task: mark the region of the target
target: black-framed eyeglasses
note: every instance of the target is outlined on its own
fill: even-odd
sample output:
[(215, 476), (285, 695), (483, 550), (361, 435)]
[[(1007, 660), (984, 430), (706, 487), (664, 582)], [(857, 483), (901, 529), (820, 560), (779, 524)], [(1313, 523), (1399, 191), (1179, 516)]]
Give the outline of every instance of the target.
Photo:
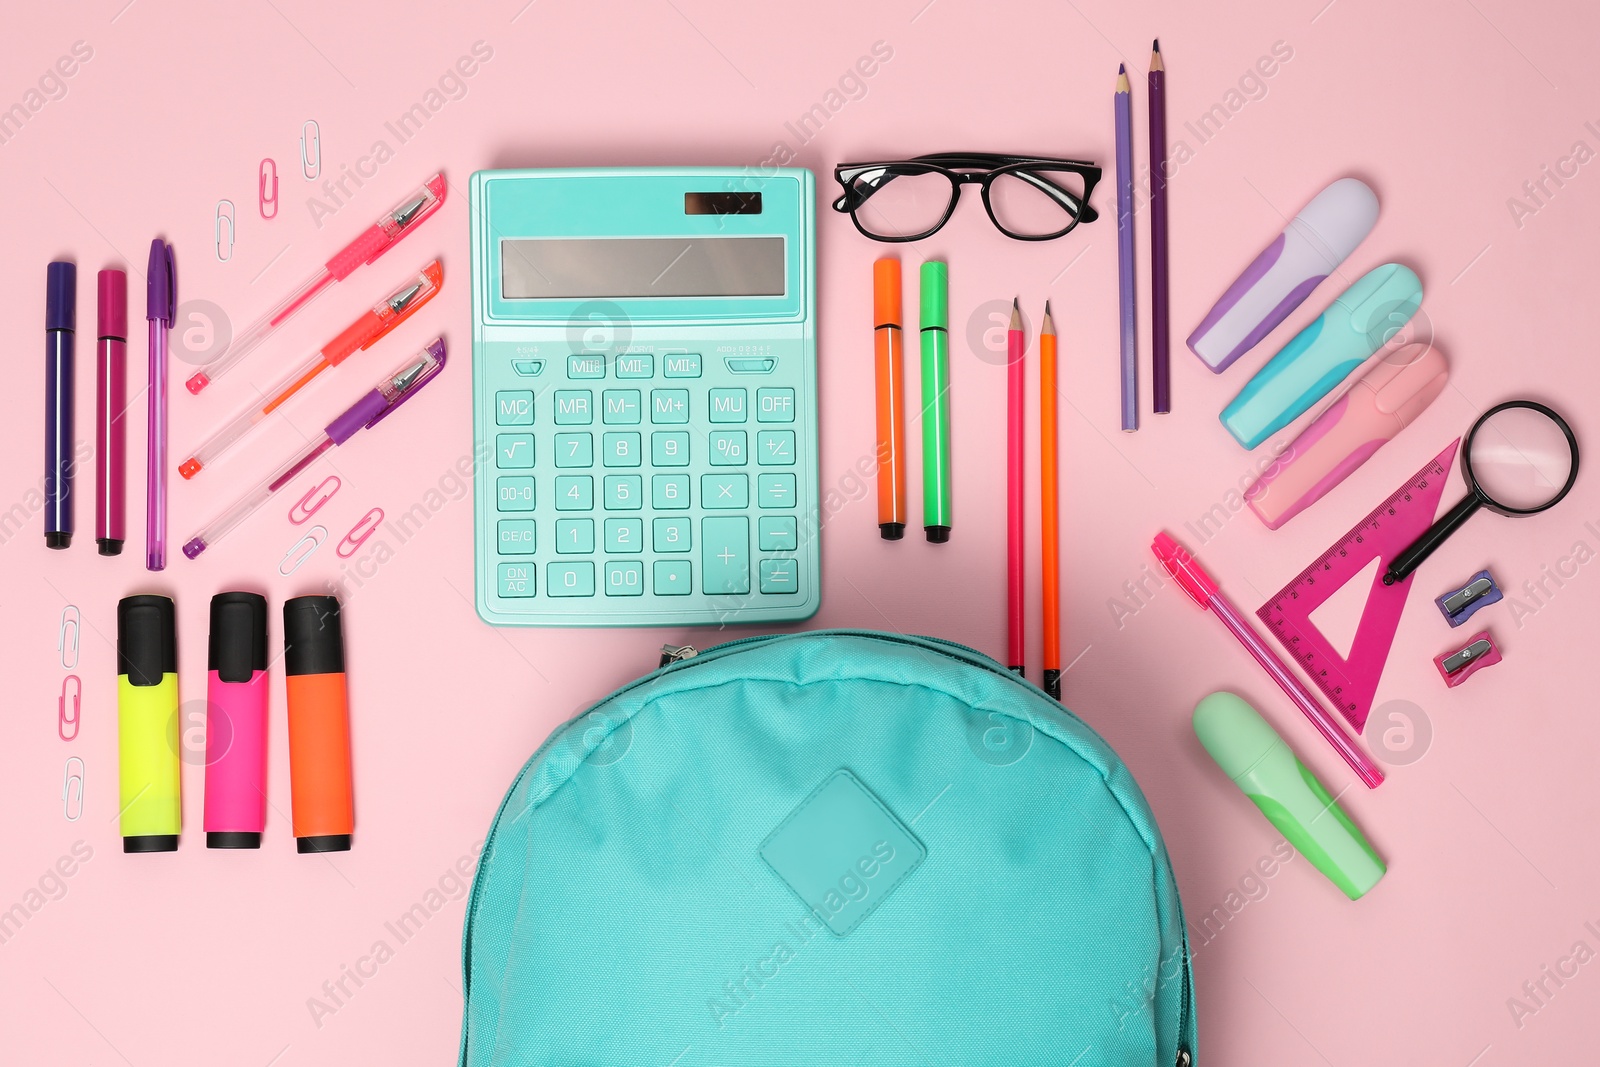
[(923, 239), (938, 231), (952, 216), (963, 185), (980, 184), (983, 203), (992, 223), (1006, 236), (1027, 242), (1061, 238), (1082, 222), (1093, 222), (1099, 215), (1088, 201), (1103, 172), (1093, 163), (1059, 158), (978, 153), (940, 153), (905, 160), (838, 164), (834, 173), (844, 192), (833, 204), (835, 211), (848, 212), (860, 232), (871, 239), (888, 242), (907, 242)]

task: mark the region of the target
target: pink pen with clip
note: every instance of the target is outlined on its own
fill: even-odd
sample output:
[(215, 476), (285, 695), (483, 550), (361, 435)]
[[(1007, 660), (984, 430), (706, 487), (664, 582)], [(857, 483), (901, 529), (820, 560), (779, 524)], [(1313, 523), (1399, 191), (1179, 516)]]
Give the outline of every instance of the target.
[(346, 442), (362, 430), (372, 428), (395, 411), (436, 377), (445, 365), (447, 354), (443, 338), (436, 338), (393, 372), (326, 426), (325, 431), (288, 459), (255, 487), (185, 543), (182, 551), (191, 561), (239, 525), (327, 451)]
[(197, 394), (240, 362), (284, 322), (334, 283), (343, 280), (361, 266), (372, 263), (393, 247), (439, 209), (447, 195), (447, 184), (441, 173), (435, 173), (422, 186), (336, 254), (277, 305), (232, 342), (221, 356), (186, 381), (190, 393)]
[(1266, 472), (1243, 493), (1250, 507), (1268, 528), (1276, 529), (1325, 495), (1410, 423), (1442, 392), (1450, 373), (1444, 356), (1429, 344), (1418, 342), (1391, 350), (1308, 425)]
[(1381, 769), (1362, 751), (1292, 672), (1271, 650), (1193, 557), (1169, 535), (1163, 532), (1156, 535), (1152, 548), (1162, 566), (1194, 601), (1204, 609), (1210, 609), (1311, 722), (1369, 788), (1375, 788), (1385, 780)]

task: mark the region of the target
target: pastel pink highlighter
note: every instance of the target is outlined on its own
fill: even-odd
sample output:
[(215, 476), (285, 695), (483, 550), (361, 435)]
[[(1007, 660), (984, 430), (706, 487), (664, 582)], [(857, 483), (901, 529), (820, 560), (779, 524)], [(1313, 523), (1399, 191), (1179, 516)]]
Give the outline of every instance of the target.
[(1250, 507), (1268, 528), (1276, 529), (1326, 494), (1418, 416), (1442, 391), (1448, 379), (1448, 364), (1439, 350), (1420, 342), (1397, 347), (1380, 358), (1367, 373), (1354, 382), (1298, 436), (1259, 479), (1247, 487), (1244, 496)]
[(266, 815), (266, 758), (268, 697), (266, 603), (262, 595), (246, 592), (222, 592), (212, 598), (210, 621), (204, 819), (208, 849), (259, 849)]

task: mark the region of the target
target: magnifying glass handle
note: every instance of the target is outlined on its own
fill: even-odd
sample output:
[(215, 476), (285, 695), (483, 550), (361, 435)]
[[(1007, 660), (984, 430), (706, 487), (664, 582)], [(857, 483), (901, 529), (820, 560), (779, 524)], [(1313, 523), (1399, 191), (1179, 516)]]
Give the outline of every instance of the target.
[(1475, 493), (1469, 493), (1443, 517), (1437, 521), (1414, 542), (1392, 560), (1383, 578), (1384, 585), (1392, 585), (1404, 580), (1430, 555), (1468, 519), (1481, 507), (1482, 501)]

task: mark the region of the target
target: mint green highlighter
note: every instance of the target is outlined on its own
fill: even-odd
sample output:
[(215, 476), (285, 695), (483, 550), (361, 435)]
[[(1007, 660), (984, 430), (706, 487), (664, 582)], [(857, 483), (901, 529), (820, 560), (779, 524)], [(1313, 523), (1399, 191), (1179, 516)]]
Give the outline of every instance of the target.
[(491, 625), (616, 626), (777, 623), (808, 618), (820, 607), (813, 175), (800, 168), (753, 175), (742, 168), (598, 168), (477, 172), (470, 187), (475, 478), (475, 578), (477, 611)]

